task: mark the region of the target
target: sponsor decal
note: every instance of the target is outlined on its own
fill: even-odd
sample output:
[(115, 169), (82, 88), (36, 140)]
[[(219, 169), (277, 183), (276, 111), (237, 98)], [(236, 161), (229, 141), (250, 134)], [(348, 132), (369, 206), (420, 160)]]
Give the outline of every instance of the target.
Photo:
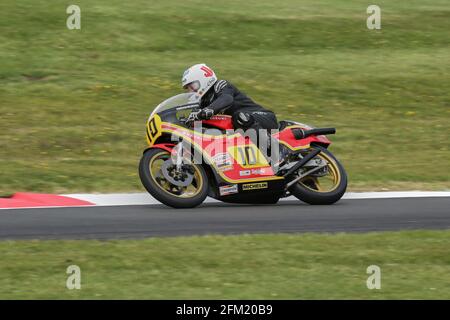
[(227, 153), (217, 153), (213, 158), (213, 160), (219, 170), (223, 172), (226, 171), (230, 170), (233, 168), (231, 156)]
[(223, 172), (228, 171), (233, 169), (233, 166), (231, 165), (227, 166), (224, 166), (219, 168), (219, 171)]
[(230, 185), (219, 187), (219, 190), (220, 196), (224, 196), (226, 195), (238, 193), (238, 185), (236, 184), (232, 184), (234, 185)]
[(222, 167), (230, 166), (232, 165), (232, 161), (231, 156), (227, 153), (217, 153), (213, 158), (213, 160), (217, 167), (221, 168)]
[(240, 171), (239, 174), (241, 176), (248, 176), (252, 173), (251, 172), (250, 170), (243, 170), (245, 171)]
[(243, 184), (242, 186), (242, 190), (250, 190), (263, 189), (268, 188), (268, 183), (266, 182), (260, 182), (262, 183), (257, 183)]
[(217, 115), (212, 116), (210, 119), (213, 120), (228, 120), (229, 118), (229, 117)]
[(257, 169), (253, 169), (251, 170), (251, 174), (256, 175), (262, 175), (266, 174), (266, 169), (264, 168), (259, 168)]

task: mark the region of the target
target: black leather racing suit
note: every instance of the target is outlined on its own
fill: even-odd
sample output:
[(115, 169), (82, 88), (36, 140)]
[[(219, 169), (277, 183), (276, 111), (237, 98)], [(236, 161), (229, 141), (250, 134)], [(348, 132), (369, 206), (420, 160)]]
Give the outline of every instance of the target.
[(222, 114), (231, 115), (235, 129), (239, 129), (240, 128), (245, 130), (252, 128), (256, 130), (263, 129), (278, 129), (278, 124), (276, 116), (272, 111), (268, 110), (257, 104), (228, 81), (224, 80), (218, 80), (208, 91), (202, 98), (201, 103), (201, 108), (208, 108), (213, 110), (214, 114)]

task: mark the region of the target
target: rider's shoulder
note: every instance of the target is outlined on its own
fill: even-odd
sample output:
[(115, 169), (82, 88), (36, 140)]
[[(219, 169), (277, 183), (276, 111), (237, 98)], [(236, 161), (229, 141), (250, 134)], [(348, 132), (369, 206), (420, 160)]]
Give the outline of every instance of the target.
[(229, 81), (225, 80), (222, 79), (217, 81), (214, 86), (214, 90), (216, 93), (220, 93), (224, 88), (229, 87), (233, 87), (231, 83)]

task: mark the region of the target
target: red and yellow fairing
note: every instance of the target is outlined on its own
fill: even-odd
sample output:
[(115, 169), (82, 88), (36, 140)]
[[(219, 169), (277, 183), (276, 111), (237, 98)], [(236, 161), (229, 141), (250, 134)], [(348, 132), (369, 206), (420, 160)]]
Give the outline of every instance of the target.
[[(283, 177), (275, 176), (272, 168), (265, 157), (257, 147), (249, 138), (237, 133), (233, 134), (211, 135), (192, 130), (169, 122), (162, 122), (160, 116), (156, 114), (147, 122), (147, 140), (150, 147), (157, 147), (155, 143), (163, 134), (174, 135), (182, 138), (193, 145), (202, 156), (202, 160), (213, 167), (215, 172), (228, 183), (236, 183), (253, 182), (284, 179)], [(294, 125), (286, 128), (282, 131), (272, 135), (278, 139), (280, 143), (292, 150), (296, 150), (310, 147), (311, 142), (319, 142), (323, 144), (328, 144), (331, 142), (324, 136), (313, 136), (299, 140), (295, 139), (291, 129), (301, 126)], [(203, 124), (208, 124), (223, 129), (232, 129), (231, 116), (215, 116), (216, 119), (205, 120)], [(174, 144), (164, 143), (162, 149), (169, 150)]]
[(285, 146), (291, 150), (295, 151), (297, 150), (310, 148), (311, 143), (315, 142), (326, 146), (331, 143), (329, 139), (325, 136), (321, 135), (317, 136), (310, 136), (306, 138), (302, 139), (296, 139), (293, 134), (292, 129), (298, 128), (305, 129), (298, 125), (293, 125), (287, 127), (281, 131), (276, 133), (272, 135), (274, 138), (278, 139), (279, 143)]

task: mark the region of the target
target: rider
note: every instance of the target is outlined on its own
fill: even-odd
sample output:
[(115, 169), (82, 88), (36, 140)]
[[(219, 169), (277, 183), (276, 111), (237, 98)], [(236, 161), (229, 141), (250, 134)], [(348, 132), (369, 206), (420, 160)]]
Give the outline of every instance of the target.
[(182, 86), (190, 92), (196, 92), (197, 96), (200, 100), (200, 106), (201, 110), (193, 115), (195, 120), (205, 120), (216, 114), (224, 114), (232, 116), (233, 124), (235, 128), (260, 130), (258, 129), (278, 129), (278, 122), (276, 116), (272, 111), (268, 110), (257, 104), (228, 81), (224, 80), (218, 80), (213, 70), (204, 64), (195, 64), (185, 71), (182, 77)]

